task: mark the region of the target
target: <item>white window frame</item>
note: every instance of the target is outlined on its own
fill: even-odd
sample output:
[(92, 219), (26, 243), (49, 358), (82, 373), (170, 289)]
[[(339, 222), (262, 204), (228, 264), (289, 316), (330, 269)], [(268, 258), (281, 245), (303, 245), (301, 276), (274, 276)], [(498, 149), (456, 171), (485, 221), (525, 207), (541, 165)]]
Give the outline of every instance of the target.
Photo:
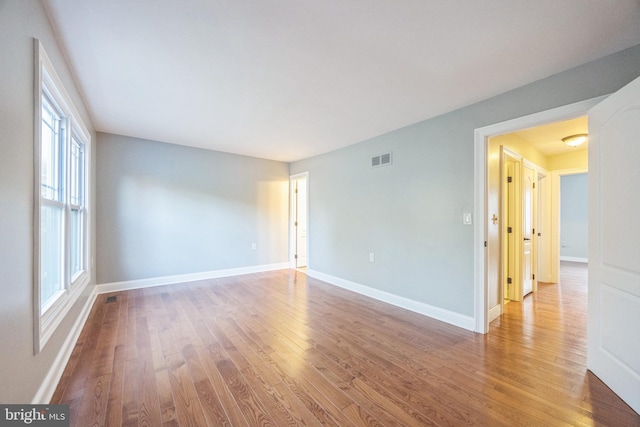
[[(40, 352), (79, 297), (91, 279), (90, 226), (90, 192), (91, 136), (70, 99), (40, 41), (36, 39), (34, 45), (35, 68), (34, 91), (34, 244), (34, 288), (33, 297), (34, 319), (34, 354)], [(62, 257), (61, 268), (63, 272), (62, 287), (49, 302), (43, 306), (41, 302), (41, 211), (43, 206), (55, 206), (63, 208)], [(41, 188), (42, 168), (42, 111), (43, 99), (45, 95), (61, 118), (62, 138), (61, 159), (58, 171), (61, 175), (61, 201), (54, 201), (43, 198)], [(82, 171), (84, 187), (81, 201), (72, 204), (70, 196), (70, 170), (72, 139), (78, 141), (84, 154), (84, 162)], [(84, 217), (81, 232), (81, 269), (72, 275), (71, 270), (71, 211), (79, 209)]]

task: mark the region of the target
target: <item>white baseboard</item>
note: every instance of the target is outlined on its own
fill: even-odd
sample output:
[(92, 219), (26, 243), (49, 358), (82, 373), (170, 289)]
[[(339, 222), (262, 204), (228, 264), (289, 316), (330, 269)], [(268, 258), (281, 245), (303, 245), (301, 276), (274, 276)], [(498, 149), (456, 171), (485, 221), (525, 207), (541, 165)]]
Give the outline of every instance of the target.
[(588, 263), (588, 258), (578, 257), (565, 256), (561, 256), (559, 257), (560, 261), (566, 261), (584, 263)]
[(85, 303), (80, 313), (69, 332), (56, 357), (36, 394), (32, 400), (32, 404), (48, 404), (52, 397), (58, 384), (85, 323), (90, 313), (97, 296), (96, 286), (90, 284), (87, 286), (92, 286), (92, 290)]
[(160, 277), (136, 280), (107, 283), (97, 285), (97, 293), (99, 294), (158, 286), (189, 282), (254, 273), (290, 268), (289, 263), (285, 262), (283, 263), (269, 264), (212, 271)]
[(490, 322), (494, 320), (500, 316), (502, 314), (501, 311), (502, 308), (500, 304), (498, 304), (489, 310), (488, 317), (488, 322)]
[(313, 270), (308, 269), (306, 273), (309, 276), (323, 281), (328, 283), (389, 304), (412, 311), (419, 314), (442, 321), (467, 330), (475, 331), (475, 318), (440, 308), (436, 307), (404, 297), (396, 295), (344, 279), (333, 276)]

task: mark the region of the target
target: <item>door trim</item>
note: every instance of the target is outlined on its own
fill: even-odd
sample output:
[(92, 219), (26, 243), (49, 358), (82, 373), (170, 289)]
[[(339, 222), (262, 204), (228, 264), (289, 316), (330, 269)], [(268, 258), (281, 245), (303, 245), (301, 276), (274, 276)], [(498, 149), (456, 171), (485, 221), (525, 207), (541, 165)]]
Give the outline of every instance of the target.
[(485, 244), (487, 237), (487, 146), (490, 137), (552, 122), (567, 120), (586, 115), (589, 110), (608, 96), (606, 95), (521, 117), (475, 129), (474, 134), (474, 212), (476, 219), (474, 227), (474, 308), (475, 332), (488, 333), (489, 327), (488, 302), (487, 261)]

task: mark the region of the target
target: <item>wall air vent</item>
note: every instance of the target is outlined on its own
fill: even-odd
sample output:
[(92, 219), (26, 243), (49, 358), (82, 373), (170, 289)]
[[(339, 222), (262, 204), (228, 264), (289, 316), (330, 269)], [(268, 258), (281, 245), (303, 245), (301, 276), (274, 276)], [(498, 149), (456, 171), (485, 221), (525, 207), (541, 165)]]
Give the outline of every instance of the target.
[(377, 167), (389, 165), (392, 163), (392, 154), (393, 153), (390, 152), (375, 156), (371, 158), (371, 167)]

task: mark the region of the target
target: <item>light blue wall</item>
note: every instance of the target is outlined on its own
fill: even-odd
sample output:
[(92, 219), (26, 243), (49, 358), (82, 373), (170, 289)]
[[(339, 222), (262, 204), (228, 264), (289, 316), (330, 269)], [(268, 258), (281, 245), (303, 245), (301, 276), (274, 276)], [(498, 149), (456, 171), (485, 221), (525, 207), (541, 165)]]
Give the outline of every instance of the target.
[[(474, 129), (613, 92), (640, 75), (640, 45), (459, 110), (403, 128), (337, 151), (293, 163), (291, 174), (309, 171), (309, 268), (316, 271), (411, 299), (459, 314), (474, 316), (474, 282), (473, 227), (462, 224), (462, 212), (474, 212)], [(369, 168), (370, 156), (393, 150), (393, 165), (374, 169)], [(374, 264), (368, 261), (370, 251), (376, 254)]]
[(97, 225), (98, 229), (97, 258), (98, 284), (288, 262), (288, 163), (260, 159), (115, 135), (99, 133), (97, 148)]
[(34, 131), (34, 37), (40, 40), (73, 103), (89, 130), (93, 131), (92, 124), (54, 35), (41, 2), (36, 0), (0, 0), (0, 363), (0, 403), (30, 403), (58, 354), (66, 337), (93, 289), (93, 283), (87, 287), (41, 352), (36, 356), (33, 352), (33, 316), (34, 250)]
[(560, 257), (566, 257), (588, 259), (588, 186), (587, 182), (588, 175), (584, 173), (580, 174), (561, 176), (561, 203), (560, 234)]

